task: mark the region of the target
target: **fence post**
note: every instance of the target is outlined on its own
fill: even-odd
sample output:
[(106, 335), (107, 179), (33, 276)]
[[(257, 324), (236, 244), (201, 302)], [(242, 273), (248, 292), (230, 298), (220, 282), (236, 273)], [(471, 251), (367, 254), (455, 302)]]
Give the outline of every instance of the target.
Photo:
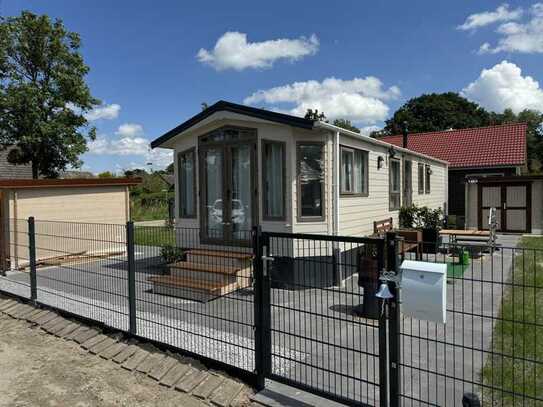
[(36, 251), (35, 228), (35, 221), (34, 217), (28, 217), (28, 227), (29, 249), (30, 277), (30, 298), (34, 305), (37, 301), (37, 288), (36, 265)]
[[(389, 355), (388, 367), (389, 375), (389, 389), (390, 407), (396, 407), (400, 405), (400, 359), (401, 355), (400, 332), (400, 325), (401, 321), (400, 310), (400, 291), (397, 282), (389, 282), (390, 290), (394, 297), (389, 302), (388, 337)], [(394, 271), (398, 275), (401, 260), (400, 255), (400, 250), (401, 238), (399, 238), (392, 232), (387, 238), (387, 249), (388, 271)]]
[(134, 222), (130, 221), (126, 223), (126, 235), (127, 253), (128, 287), (129, 319), (129, 333), (133, 335), (137, 335), (136, 322), (136, 298), (135, 259)]
[(264, 273), (263, 250), (262, 234), (261, 225), (253, 227), (252, 232), (253, 260), (254, 292), (254, 316), (255, 358), (255, 365), (256, 381), (255, 386), (258, 391), (265, 389), (265, 381), (267, 369), (267, 356), (271, 358), (271, 354), (267, 355), (266, 336), (267, 322), (266, 315), (270, 305), (266, 300), (269, 295), (269, 289), (267, 294)]

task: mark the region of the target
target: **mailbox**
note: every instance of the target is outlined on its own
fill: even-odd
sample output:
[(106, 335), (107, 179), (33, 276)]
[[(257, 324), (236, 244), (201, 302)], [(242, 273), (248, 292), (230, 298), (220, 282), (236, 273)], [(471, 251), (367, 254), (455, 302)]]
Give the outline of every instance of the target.
[(401, 273), (401, 297), (402, 303), (401, 310), (403, 314), (418, 319), (438, 322), (442, 323), (446, 323), (446, 283), (447, 265), (442, 263), (432, 263), (420, 261), (415, 261), (405, 260), (400, 267)]

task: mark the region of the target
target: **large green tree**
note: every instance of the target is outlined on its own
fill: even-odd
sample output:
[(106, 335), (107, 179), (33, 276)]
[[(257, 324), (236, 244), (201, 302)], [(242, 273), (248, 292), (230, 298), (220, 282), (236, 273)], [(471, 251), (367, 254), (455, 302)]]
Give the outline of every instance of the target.
[(407, 102), (396, 111), (390, 119), (386, 120), (384, 129), (374, 134), (378, 136), (384, 135), (401, 134), (403, 122), (408, 122), (409, 132), (425, 132), (445, 130), (449, 128), (453, 128), (457, 129), (461, 128), (478, 127), (489, 125), (492, 119), (492, 115), (477, 104), (470, 101), (453, 92), (437, 94), (435, 93), (430, 94), (426, 94), (412, 99)]
[(5, 147), (12, 145), (17, 147), (11, 150), (7, 160), (14, 164), (31, 164), (33, 177), (56, 177), (60, 172), (68, 167), (79, 167), (81, 163), (79, 156), (87, 150), (87, 139), (95, 139), (95, 128), (90, 126), (84, 114), (100, 101), (92, 97), (85, 80), (89, 69), (85, 64), (79, 50), (81, 45), (79, 34), (67, 31), (61, 20), (52, 21), (47, 15), (37, 15), (24, 11), (19, 17), (0, 18), (0, 146)]
[(360, 129), (358, 127), (354, 126), (350, 120), (346, 119), (340, 119), (335, 119), (333, 123), (333, 125), (358, 133), (360, 133)]

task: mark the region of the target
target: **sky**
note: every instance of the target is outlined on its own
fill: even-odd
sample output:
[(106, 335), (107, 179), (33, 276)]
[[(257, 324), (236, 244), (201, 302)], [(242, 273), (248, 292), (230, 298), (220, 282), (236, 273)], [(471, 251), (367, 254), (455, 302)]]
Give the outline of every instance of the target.
[(83, 169), (97, 173), (108, 170), (118, 172), (133, 168), (159, 169), (171, 162), (171, 151), (158, 149), (150, 151), (149, 142), (199, 112), (203, 103), (211, 104), (221, 99), (303, 116), (307, 108), (317, 108), (330, 118), (348, 118), (365, 132), (378, 128), (407, 100), (425, 93), (455, 91), (493, 111), (532, 109), (543, 110), (543, 46), (543, 2), (445, 1), (383, 1), (301, 2), (276, 0), (272, 2), (241, 1), (146, 1), (0, 0), (0, 13), (4, 16), (16, 16), (24, 9), (62, 19), (67, 29), (81, 34), (83, 59), (90, 68), (87, 81), (93, 95), (103, 102), (86, 116), (98, 130), (97, 140), (89, 144), (89, 151), (83, 155)]

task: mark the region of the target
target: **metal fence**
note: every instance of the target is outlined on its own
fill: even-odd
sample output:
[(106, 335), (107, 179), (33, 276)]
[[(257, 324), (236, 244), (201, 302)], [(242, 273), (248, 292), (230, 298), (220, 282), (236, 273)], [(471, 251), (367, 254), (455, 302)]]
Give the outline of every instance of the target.
[(535, 245), (518, 248), (512, 239), (493, 249), (485, 244), (464, 245), (443, 243), (422, 245), (422, 261), (447, 264), (447, 324), (416, 320), (401, 313), (401, 287), (388, 283), (395, 297), (386, 302), (375, 299), (381, 270), (397, 270), (401, 260), (419, 258), (421, 253), (389, 234), (386, 239), (263, 232), (257, 228), (251, 231), (236, 231), (234, 240), (209, 243), (197, 228), (161, 227), (52, 222), (31, 219), (5, 222), (2, 227), (3, 244), (1, 290), (188, 353), (232, 369), (262, 389), (265, 379), (275, 380), (351, 405), (458, 406), (466, 398), (478, 399), (484, 405), (543, 406), (543, 252)]

